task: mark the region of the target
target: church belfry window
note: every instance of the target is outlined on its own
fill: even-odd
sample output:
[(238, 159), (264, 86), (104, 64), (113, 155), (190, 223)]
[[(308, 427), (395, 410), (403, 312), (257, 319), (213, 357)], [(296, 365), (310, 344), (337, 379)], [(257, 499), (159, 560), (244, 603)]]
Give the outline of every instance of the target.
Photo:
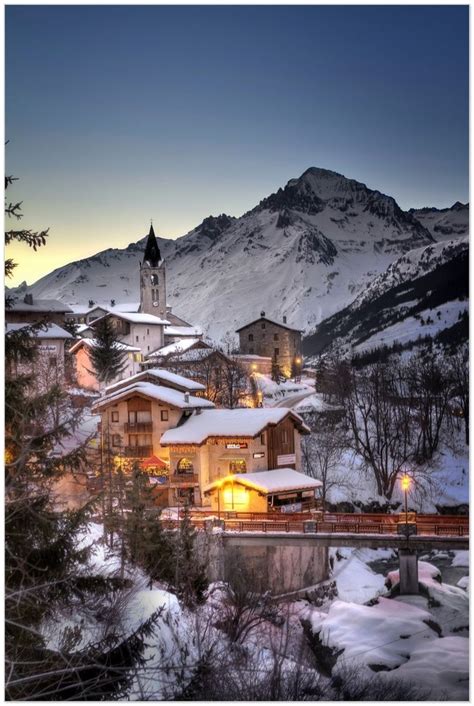
[(158, 275), (156, 274), (151, 274), (150, 279), (152, 285), (158, 285)]

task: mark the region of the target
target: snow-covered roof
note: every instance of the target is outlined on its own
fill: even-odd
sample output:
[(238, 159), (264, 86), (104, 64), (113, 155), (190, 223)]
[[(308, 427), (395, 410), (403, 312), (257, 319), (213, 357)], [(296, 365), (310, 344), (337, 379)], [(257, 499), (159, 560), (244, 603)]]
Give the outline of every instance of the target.
[(139, 302), (134, 302), (130, 303), (118, 303), (113, 306), (109, 305), (95, 304), (91, 307), (87, 305), (80, 305), (74, 304), (70, 305), (70, 308), (74, 314), (81, 314), (85, 315), (99, 309), (106, 312), (133, 313), (138, 311), (139, 307)]
[(262, 361), (260, 362), (266, 361), (270, 361), (273, 359), (269, 356), (262, 356), (254, 354), (243, 354), (235, 353), (231, 355), (233, 356), (233, 358), (252, 361)]
[(167, 325), (164, 330), (165, 336), (172, 336), (197, 337), (202, 336), (202, 331), (199, 327), (189, 326), (179, 326)]
[(205, 386), (190, 379), (161, 368), (154, 368), (138, 373), (126, 379), (108, 386), (106, 390), (107, 393), (112, 392), (117, 389), (124, 386), (147, 380), (147, 378), (155, 378), (151, 381), (155, 384), (162, 382), (167, 386), (182, 388), (186, 391), (205, 391)]
[[(84, 345), (90, 348), (97, 346), (97, 339), (91, 338), (83, 338), (80, 340), (70, 348), (70, 352), (73, 353), (75, 352)], [(115, 347), (117, 350), (121, 350), (129, 352), (140, 352), (140, 348), (126, 344), (122, 342), (116, 341), (115, 343)]]
[(107, 394), (96, 403), (94, 409), (99, 409), (112, 403), (115, 403), (124, 398), (136, 395), (141, 395), (170, 405), (179, 409), (214, 408), (215, 405), (207, 399), (196, 397), (175, 389), (154, 384), (150, 382), (139, 382), (132, 385), (122, 388), (111, 394)]
[(265, 316), (260, 316), (260, 317), (246, 324), (238, 329), (236, 329), (236, 333), (237, 333), (257, 323), (264, 321), (272, 324), (281, 328), (295, 332), (301, 333), (302, 331), (301, 329), (297, 329), (290, 326), (285, 323), (277, 322), (272, 320)]
[(187, 362), (198, 362), (203, 360), (214, 354), (218, 354), (224, 356), (218, 351), (212, 348), (208, 347), (209, 348), (193, 348), (178, 354), (174, 357), (174, 362), (186, 363)]
[(289, 416), (293, 419), (300, 430), (306, 433), (310, 431), (299, 416), (287, 408), (241, 408), (237, 409), (217, 409), (206, 411), (198, 415), (193, 415), (180, 427), (167, 430), (163, 435), (160, 443), (164, 445), (183, 444), (195, 444), (199, 445), (205, 442), (208, 437), (247, 437), (252, 438), (258, 435), (268, 426), (280, 423), (285, 417)]
[(92, 331), (93, 330), (91, 326), (88, 324), (80, 324), (76, 325), (76, 330), (77, 334), (81, 335), (82, 334), (86, 331), (88, 330)]
[(266, 494), (270, 494), (295, 490), (311, 489), (315, 489), (322, 486), (322, 482), (294, 469), (286, 468), (281, 468), (272, 470), (241, 474), (234, 474), (215, 481), (204, 488), (204, 491), (209, 491), (219, 486), (227, 480), (232, 480), (240, 484), (257, 490)]
[[(69, 332), (56, 324), (47, 324), (46, 330), (39, 330), (31, 331), (31, 336), (38, 339), (72, 339), (73, 337)], [(6, 334), (21, 330), (23, 328), (31, 326), (33, 324), (25, 323), (6, 323)]]
[(200, 341), (198, 338), (188, 338), (188, 339), (169, 344), (161, 348), (154, 351), (145, 357), (150, 358), (158, 357), (160, 358), (179, 353), (186, 351)]
[(31, 303), (26, 302), (23, 300), (17, 300), (13, 302), (9, 308), (9, 311), (19, 311), (42, 312), (46, 313), (53, 312), (57, 312), (61, 313), (66, 312), (71, 312), (71, 308), (66, 304), (59, 300), (53, 299), (33, 299)]
[(167, 325), (170, 323), (165, 319), (161, 319), (158, 317), (150, 314), (142, 313), (129, 313), (116, 311), (115, 309), (111, 309), (109, 313), (121, 319), (128, 321), (132, 323), (138, 323), (154, 325)]

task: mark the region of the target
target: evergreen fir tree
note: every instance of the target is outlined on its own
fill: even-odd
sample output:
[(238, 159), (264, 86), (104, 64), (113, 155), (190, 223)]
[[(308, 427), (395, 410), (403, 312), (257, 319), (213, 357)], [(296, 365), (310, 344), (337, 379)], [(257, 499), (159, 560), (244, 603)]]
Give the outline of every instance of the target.
[[(56, 449), (61, 441), (74, 434), (81, 412), (73, 412), (67, 396), (58, 384), (39, 393), (31, 372), (39, 352), (32, 334), (44, 324), (35, 324), (7, 334), (5, 349), (5, 458), (6, 474), (5, 497), (5, 686), (7, 700), (49, 700), (106, 698), (123, 691), (130, 678), (131, 668), (140, 661), (144, 645), (140, 638), (152, 629), (148, 623), (132, 636), (110, 635), (110, 641), (73, 650), (81, 636), (64, 630), (62, 649), (50, 649), (42, 632), (44, 621), (50, 618), (60, 621), (62, 609), (86, 610), (89, 604), (96, 611), (98, 600), (124, 587), (123, 581), (92, 574), (88, 568), (88, 549), (78, 549), (78, 533), (88, 526), (92, 506), (76, 511), (58, 509), (51, 486), (64, 472), (65, 467), (75, 467), (84, 459), (82, 448), (58, 455)], [(16, 239), (35, 249), (45, 243), (47, 231), (37, 233), (27, 230), (5, 232), (6, 245)], [(20, 203), (6, 205), (7, 215), (21, 218)], [(10, 258), (5, 264), (6, 276), (13, 272), (15, 264)], [(13, 177), (7, 177), (6, 187), (13, 183)]]
[(110, 318), (106, 315), (94, 325), (94, 335), (95, 345), (91, 347), (89, 354), (93, 370), (98, 380), (106, 386), (109, 382), (120, 375), (126, 367), (127, 351), (118, 339)]

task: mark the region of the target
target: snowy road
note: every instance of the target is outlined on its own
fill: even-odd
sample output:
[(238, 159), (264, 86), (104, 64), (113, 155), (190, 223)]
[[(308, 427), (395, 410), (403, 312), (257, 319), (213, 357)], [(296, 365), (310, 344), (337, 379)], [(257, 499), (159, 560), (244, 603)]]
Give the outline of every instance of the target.
[(304, 399), (310, 395), (314, 394), (314, 389), (308, 391), (298, 395), (290, 396), (279, 401), (272, 405), (274, 407), (286, 407), (290, 409), (294, 408), (296, 404), (297, 404)]

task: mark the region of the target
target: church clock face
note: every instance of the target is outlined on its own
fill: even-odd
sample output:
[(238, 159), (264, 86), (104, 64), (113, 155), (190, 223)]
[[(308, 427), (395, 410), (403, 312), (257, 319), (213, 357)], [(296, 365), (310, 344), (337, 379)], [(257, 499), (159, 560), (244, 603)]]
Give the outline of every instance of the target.
[(156, 301), (154, 301), (153, 304), (154, 307), (158, 307), (158, 302)]

